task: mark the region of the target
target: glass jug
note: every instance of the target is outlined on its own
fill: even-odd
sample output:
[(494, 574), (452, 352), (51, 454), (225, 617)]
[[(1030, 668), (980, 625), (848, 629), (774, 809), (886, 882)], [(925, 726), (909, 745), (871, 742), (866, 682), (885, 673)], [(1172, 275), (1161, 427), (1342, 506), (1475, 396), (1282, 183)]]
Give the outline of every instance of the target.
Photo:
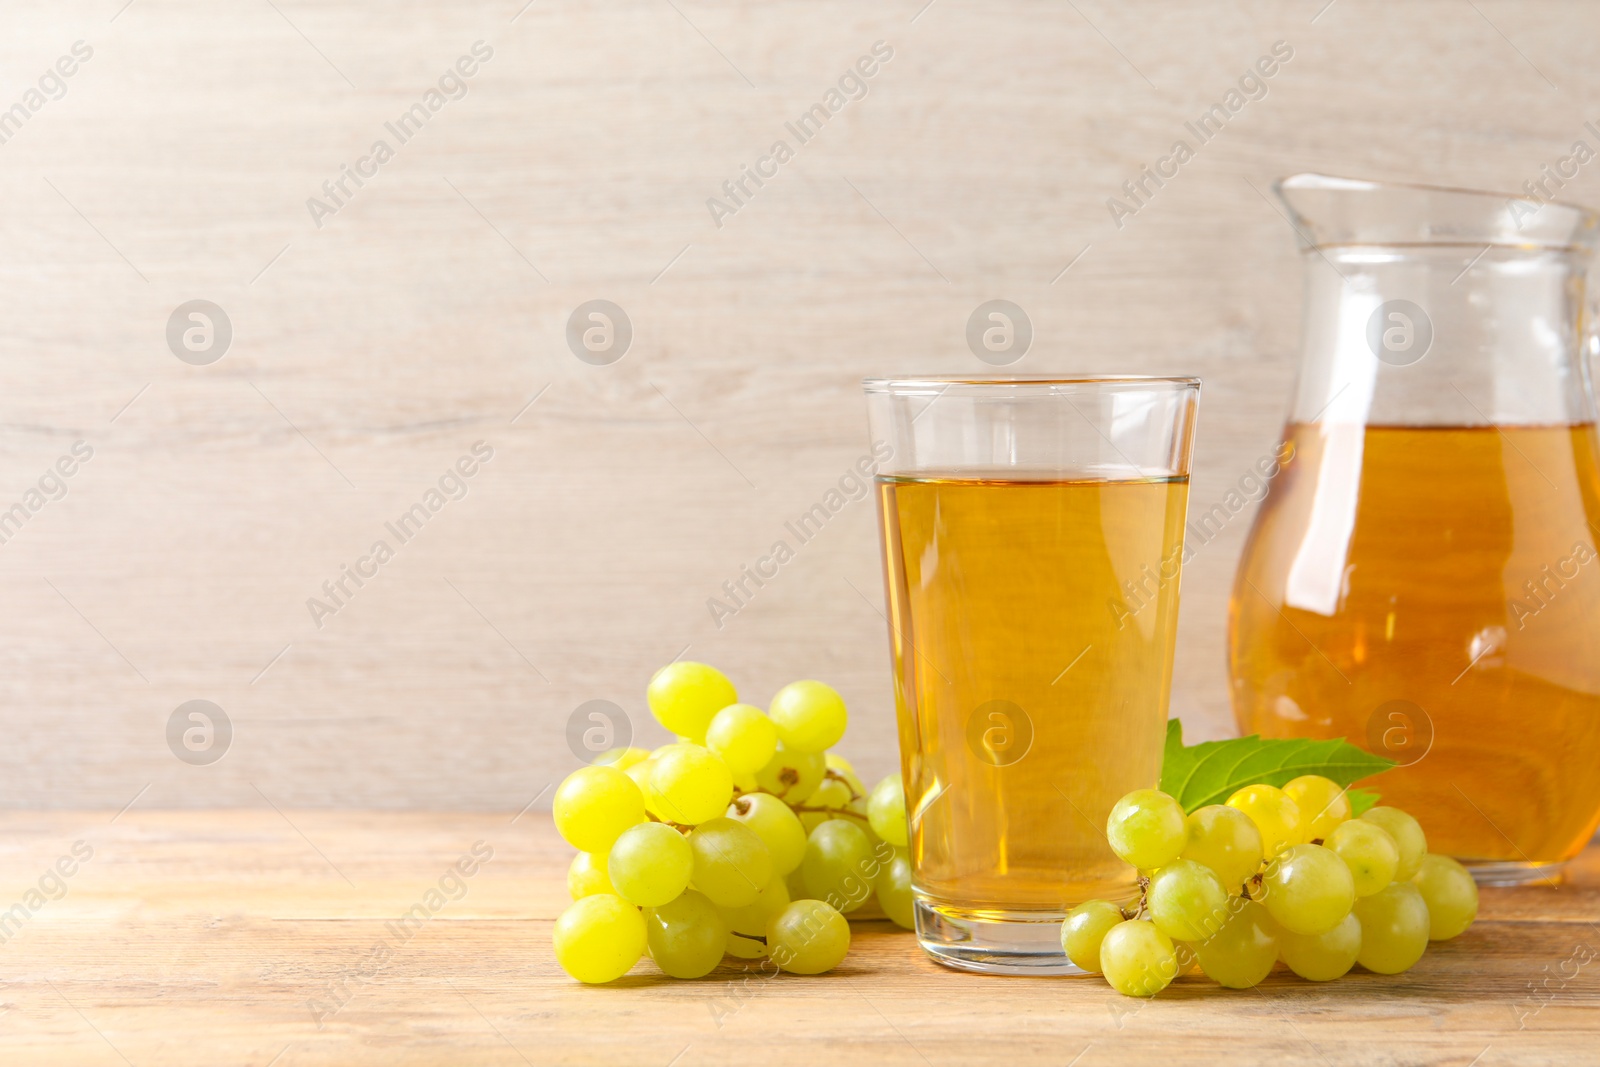
[(1432, 850), (1458, 857), (1485, 883), (1512, 883), (1553, 876), (1591, 837), (1600, 818), (1600, 486), (1585, 285), (1600, 215), (1581, 207), (1470, 191), (1298, 175), (1276, 185), (1299, 235), (1306, 276), (1303, 352), (1279, 456), (1286, 456), (1255, 519), (1234, 583), (1228, 639), (1233, 708), (1242, 731), (1272, 737), (1343, 737), (1401, 763), (1372, 782), (1385, 800), (1420, 819)]

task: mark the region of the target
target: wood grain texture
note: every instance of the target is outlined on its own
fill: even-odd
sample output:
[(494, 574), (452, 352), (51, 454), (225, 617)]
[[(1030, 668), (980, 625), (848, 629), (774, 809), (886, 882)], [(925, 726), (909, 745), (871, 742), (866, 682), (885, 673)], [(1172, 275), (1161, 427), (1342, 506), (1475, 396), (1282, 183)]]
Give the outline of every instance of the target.
[[(1597, 8), (1560, 2), (1304, 0), (775, 2), (620, 0), (614, 3), (69, 0), (0, 10), (0, 106), (9, 107), (79, 39), (95, 53), (0, 149), (0, 510), (80, 438), (95, 457), (0, 550), (0, 806), (117, 808), (148, 787), (144, 804), (517, 810), (575, 764), (563, 741), (568, 715), (589, 698), (620, 702), (648, 742), (664, 740), (643, 710), (643, 682), (679, 652), (722, 665), (757, 702), (795, 676), (832, 680), (856, 713), (846, 749), (872, 778), (893, 764), (891, 693), (871, 504), (852, 503), (741, 613), (717, 629), (705, 603), (828, 489), (865, 448), (862, 375), (984, 370), (963, 342), (966, 317), (981, 300), (1004, 296), (1028, 310), (1037, 340), (1016, 371), (1195, 372), (1205, 378), (1193, 504), (1209, 508), (1274, 444), (1297, 349), (1300, 275), (1290, 227), (1264, 195), (1274, 177), (1306, 169), (1514, 190), (1567, 151), (1595, 110)], [(1247, 509), (1187, 568), (1173, 707), (1198, 738), (1229, 733), (1222, 618)], [(704, 203), (881, 39), (895, 50), (869, 86), (719, 229)], [(479, 439), (495, 459), (321, 629), (305, 606)], [(1116, 227), (1105, 204), (1281, 39), (1294, 58), (1135, 215)], [(319, 229), (305, 206), (479, 39), (494, 58)], [(163, 739), (172, 709), (195, 697), (218, 702), (236, 727), (228, 757), (205, 769), (179, 763)], [(582, 364), (563, 342), (569, 312), (595, 297), (622, 304), (635, 327), (631, 350), (611, 367)], [(211, 367), (180, 363), (163, 339), (168, 316), (194, 297), (220, 303), (235, 328), (231, 350)], [(1563, 195), (1600, 203), (1592, 166)]]
[[(0, 945), (0, 1056), (6, 1063), (211, 1065), (638, 1064), (645, 1065), (866, 1063), (925, 1067), (986, 1062), (1095, 1066), (1125, 1063), (1365, 1065), (1588, 1064), (1600, 1034), (1594, 964), (1573, 964), (1574, 952), (1592, 960), (1600, 911), (1600, 852), (1585, 853), (1562, 887), (1484, 891), (1479, 923), (1456, 941), (1434, 945), (1412, 972), (1390, 978), (1359, 973), (1322, 986), (1279, 972), (1253, 991), (1226, 991), (1195, 975), (1147, 1003), (1120, 997), (1097, 979), (984, 978), (945, 970), (925, 959), (911, 936), (882, 921), (855, 925), (851, 954), (834, 973), (813, 978), (749, 976), (729, 966), (691, 983), (664, 979), (647, 960), (610, 987), (581, 987), (559, 972), (548, 945), (553, 920), (565, 906), (566, 850), (546, 816), (298, 811), (150, 812), (136, 807), (112, 821), (113, 812), (12, 813), (0, 816), (0, 891), (8, 908), (79, 840), (94, 852), (50, 901)], [(392, 927), (473, 849), (493, 852), (407, 940), (397, 940)], [(393, 950), (382, 966), (368, 964), (379, 942)]]

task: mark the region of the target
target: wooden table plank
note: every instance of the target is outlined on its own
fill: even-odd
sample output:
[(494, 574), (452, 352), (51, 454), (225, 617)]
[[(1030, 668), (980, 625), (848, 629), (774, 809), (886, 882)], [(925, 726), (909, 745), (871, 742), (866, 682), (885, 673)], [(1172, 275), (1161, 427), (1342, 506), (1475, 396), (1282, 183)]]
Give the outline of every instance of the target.
[[(859, 924), (846, 963), (829, 976), (769, 978), (728, 967), (694, 983), (663, 979), (647, 961), (609, 988), (583, 988), (560, 974), (549, 948), (550, 925), (566, 902), (563, 876), (568, 853), (544, 815), (347, 813), (316, 811), (132, 812), (0, 813), (0, 907), (43, 901), (33, 914), (0, 923), (0, 1063), (217, 1065), (634, 1064), (646, 1065), (867, 1063), (926, 1067), (986, 1062), (1096, 1065), (1156, 1061), (1237, 1065), (1246, 1058), (1324, 1066), (1414, 1064), (1594, 1063), (1600, 1043), (1595, 964), (1580, 964), (1600, 941), (1600, 849), (1584, 854), (1563, 886), (1484, 891), (1480, 923), (1456, 942), (1434, 946), (1413, 971), (1392, 978), (1360, 974), (1320, 987), (1279, 972), (1255, 991), (1225, 991), (1198, 977), (1184, 978), (1151, 1003), (1123, 999), (1099, 981), (984, 977), (949, 972), (926, 960), (910, 936), (881, 921)], [(58, 883), (47, 875), (77, 841), (94, 854)], [(402, 939), (395, 921), (419, 903), (430, 916)], [(468, 877), (450, 874), (475, 847), (487, 858)], [(370, 967), (378, 944), (390, 945), (388, 957)]]

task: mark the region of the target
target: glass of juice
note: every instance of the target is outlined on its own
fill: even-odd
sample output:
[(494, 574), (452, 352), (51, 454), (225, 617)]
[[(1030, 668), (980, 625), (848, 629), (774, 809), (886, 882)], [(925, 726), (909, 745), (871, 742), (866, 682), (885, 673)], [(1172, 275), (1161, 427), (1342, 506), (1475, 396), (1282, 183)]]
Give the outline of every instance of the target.
[(1069, 909), (1085, 899), (1136, 897), (1135, 872), (1113, 854), (1103, 832), (1110, 809), (1125, 792), (1157, 784), (1168, 706), (1198, 379), (1147, 377), (869, 379), (865, 384), (872, 437), (892, 452), (876, 478), (902, 770), (905, 779), (918, 941), (939, 963), (971, 971), (1032, 974), (1074, 973), (1061, 948), (1058, 927)]

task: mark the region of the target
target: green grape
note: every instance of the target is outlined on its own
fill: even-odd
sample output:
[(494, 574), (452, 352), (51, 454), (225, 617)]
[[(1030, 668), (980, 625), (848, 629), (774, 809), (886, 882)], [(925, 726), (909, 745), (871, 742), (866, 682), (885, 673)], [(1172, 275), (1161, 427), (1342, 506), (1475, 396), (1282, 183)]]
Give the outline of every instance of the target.
[(648, 758), (650, 754), (649, 750), (637, 747), (627, 747), (620, 749), (611, 749), (599, 754), (592, 762), (597, 765), (612, 766), (624, 771)]
[(1229, 894), (1213, 869), (1196, 862), (1179, 858), (1157, 871), (1151, 878), (1147, 892), (1149, 916), (1159, 930), (1175, 940), (1198, 941), (1214, 935), (1229, 917)]
[(611, 767), (587, 766), (575, 771), (562, 782), (553, 797), (553, 814), (556, 829), (569, 844), (581, 851), (604, 853), (624, 830), (643, 821), (645, 817), (644, 798), (636, 783), (624, 772)]
[[(895, 847), (884, 841), (871, 826), (868, 810), (868, 797), (862, 796), (852, 801), (847, 811), (847, 816), (852, 823), (862, 830), (869, 843), (877, 862), (876, 866), (880, 867), (888, 862)], [(874, 879), (877, 877), (875, 871), (868, 876)]]
[(720, 816), (731, 801), (733, 790), (732, 774), (719, 756), (697, 745), (677, 745), (655, 757), (655, 766), (651, 774), (651, 784), (667, 820), (683, 825), (695, 825)]
[(791, 901), (784, 879), (780, 876), (774, 875), (751, 904), (742, 907), (720, 909), (730, 931), (750, 937), (759, 937), (764, 935), (770, 920), (783, 911)]
[(817, 826), (835, 816), (825, 812), (802, 812), (799, 817), (808, 836)]
[(730, 931), (727, 938), (725, 949), (728, 954), (740, 959), (754, 960), (764, 958), (767, 953), (767, 947), (764, 941), (747, 937)]
[(868, 801), (868, 817), (873, 830), (883, 840), (896, 847), (905, 847), (908, 843), (908, 832), (903, 783), (901, 774), (891, 774), (880, 781), (873, 789)]
[(757, 834), (743, 823), (723, 816), (702, 823), (690, 833), (687, 840), (693, 855), (692, 885), (720, 907), (737, 908), (752, 904), (773, 876), (771, 855)]
[(1293, 779), (1283, 787), (1284, 794), (1294, 801), (1301, 815), (1303, 839), (1308, 842), (1320, 841), (1325, 842), (1337, 826), (1351, 818), (1352, 808), (1344, 789), (1328, 778), (1318, 775), (1305, 775)]
[(607, 858), (607, 869), (618, 896), (639, 907), (655, 907), (673, 900), (685, 890), (693, 872), (694, 857), (688, 841), (677, 830), (663, 823), (647, 822), (630, 828), (617, 839)]
[(1140, 789), (1126, 794), (1115, 805), (1108, 819), (1106, 833), (1113, 851), (1124, 861), (1141, 870), (1151, 870), (1163, 867), (1178, 857), (1187, 839), (1186, 817), (1181, 807), (1173, 797), (1154, 789)]
[(1302, 844), (1292, 846), (1277, 856), (1269, 865), (1264, 875), (1262, 902), (1273, 919), (1284, 929), (1293, 933), (1311, 935), (1324, 933), (1336, 927), (1350, 911), (1356, 898), (1352, 873), (1335, 851), (1324, 846)]
[(1399, 851), (1393, 837), (1378, 824), (1360, 819), (1354, 819), (1341, 824), (1335, 829), (1326, 842), (1344, 861), (1351, 872), (1357, 898), (1366, 897), (1380, 891), (1394, 880), (1399, 861)]
[(759, 792), (759, 785), (753, 773), (738, 773), (733, 773), (734, 796), (737, 796)]
[(843, 777), (856, 795), (865, 796), (867, 791), (850, 762), (842, 756), (830, 752), (825, 754), (825, 766), (827, 770), (835, 772)]
[(569, 906), (556, 921), (552, 937), (556, 961), (568, 975), (586, 984), (600, 984), (612, 981), (626, 973), (643, 956), (647, 943), (645, 921), (639, 910), (615, 895), (598, 894), (581, 898)]
[(848, 811), (853, 798), (848, 784), (841, 778), (826, 778), (807, 800), (804, 807), (821, 810), (801, 812), (801, 821), (808, 834), (819, 824), (831, 818), (840, 817), (840, 813)]
[(1278, 956), (1278, 947), (1273, 922), (1262, 903), (1235, 897), (1231, 903), (1233, 914), (1217, 933), (1194, 947), (1201, 968), (1206, 975), (1226, 988), (1245, 989), (1257, 985), (1271, 970)]
[(1243, 812), (1254, 822), (1262, 838), (1264, 856), (1269, 860), (1288, 847), (1305, 842), (1301, 813), (1296, 803), (1281, 790), (1269, 785), (1257, 784), (1242, 788), (1229, 797), (1227, 805)]
[(656, 769), (656, 757), (647, 752), (645, 757), (637, 763), (630, 763), (622, 768), (622, 772), (634, 780), (634, 784), (638, 786), (638, 792), (642, 793), (645, 798), (645, 811), (650, 811), (650, 773)]
[(841, 776), (832, 776), (825, 773), (824, 780), (805, 802), (805, 807), (820, 807), (836, 812), (848, 811), (852, 802), (856, 796), (847, 781)]
[(805, 899), (815, 899), (813, 895), (807, 890), (802, 869), (797, 866), (794, 870), (785, 875), (785, 883), (790, 895), (791, 901), (797, 901)]
[(1364, 820), (1376, 824), (1388, 832), (1397, 844), (1399, 859), (1394, 877), (1396, 881), (1407, 881), (1417, 873), (1423, 857), (1427, 852), (1426, 837), (1419, 823), (1410, 815), (1398, 808), (1379, 806), (1369, 810), (1360, 817)]
[(1362, 942), (1362, 931), (1360, 923), (1353, 912), (1332, 929), (1317, 935), (1304, 935), (1283, 931), (1279, 934), (1279, 947), (1281, 957), (1290, 970), (1304, 979), (1321, 982), (1336, 979), (1347, 973), (1356, 961)]
[(807, 897), (827, 902), (843, 913), (853, 911), (869, 898), (880, 865), (874, 856), (871, 842), (864, 831), (851, 820), (832, 819), (822, 823), (809, 836), (801, 866)]
[(1172, 941), (1151, 922), (1142, 920), (1129, 920), (1118, 923), (1105, 932), (1101, 942), (1099, 968), (1110, 985), (1120, 993), (1130, 996), (1153, 996), (1168, 986), (1177, 974), (1177, 955)]
[(567, 879), (569, 892), (573, 900), (600, 893), (615, 894), (607, 870), (605, 854), (578, 852), (570, 864)]
[(1191, 943), (1180, 941), (1174, 941), (1174, 947), (1176, 958), (1176, 976), (1182, 976), (1194, 969), (1198, 962), (1196, 951)]
[(726, 676), (714, 668), (701, 663), (683, 661), (670, 664), (657, 672), (652, 678), (647, 688), (647, 701), (653, 715), (668, 730), (698, 743), (704, 738), (709, 724), (717, 712), (738, 700), (735, 688)]
[(789, 751), (781, 742), (772, 759), (755, 776), (760, 789), (780, 797), (792, 805), (805, 804), (824, 779), (826, 768), (824, 755), (814, 753), (809, 754)]
[(1353, 912), (1361, 925), (1361, 947), (1356, 960), (1367, 970), (1382, 974), (1395, 974), (1407, 970), (1421, 958), (1428, 944), (1431, 922), (1427, 905), (1417, 886), (1408, 881), (1393, 883), (1378, 893), (1357, 901)]
[(848, 923), (838, 911), (822, 901), (808, 899), (794, 901), (769, 924), (767, 931), (768, 955), (782, 970), (797, 974), (819, 974), (831, 969), (844, 959), (849, 947), (851, 935)]
[(644, 914), (650, 955), (663, 972), (671, 977), (683, 979), (699, 978), (709, 973), (719, 964), (725, 952), (729, 929), (718, 909), (703, 894), (690, 890), (666, 904), (646, 910)]
[(653, 777), (661, 757), (684, 746), (683, 742), (675, 742), (655, 749), (645, 761), (630, 768), (626, 772), (638, 782), (644, 795), (646, 810), (651, 816), (660, 821), (676, 821), (666, 811), (661, 797), (653, 783)]
[(854, 797), (846, 808), (846, 812), (856, 817), (854, 820), (862, 827), (875, 847), (883, 840), (872, 827), (870, 820), (870, 797), (864, 794)]
[(797, 870), (804, 856), (807, 834), (799, 818), (787, 804), (772, 794), (756, 792), (736, 797), (726, 811), (727, 817), (744, 824), (754, 831), (768, 848), (774, 871), (782, 876)]
[(902, 848), (893, 848), (893, 859), (881, 864), (874, 886), (879, 904), (887, 917), (897, 925), (909, 930), (915, 930), (915, 901), (912, 886), (912, 869), (908, 852)]
[(794, 682), (782, 688), (774, 697), (767, 711), (785, 747), (798, 753), (821, 753), (839, 742), (845, 733), (848, 717), (844, 701), (834, 689), (824, 683), (806, 680)]
[(1417, 887), (1427, 907), (1430, 919), (1429, 940), (1447, 940), (1455, 937), (1470, 927), (1476, 916), (1479, 902), (1477, 886), (1472, 876), (1464, 866), (1450, 857), (1429, 853), (1424, 856), (1412, 881)]
[(735, 775), (753, 775), (769, 762), (776, 751), (777, 732), (772, 722), (760, 708), (745, 704), (732, 704), (717, 711), (706, 731), (706, 747), (721, 757)]
[(1258, 871), (1263, 859), (1262, 837), (1254, 822), (1238, 809), (1218, 804), (1199, 808), (1187, 817), (1187, 839), (1180, 858), (1200, 863), (1211, 869), (1228, 889), (1235, 892)]
[(1083, 902), (1069, 911), (1062, 925), (1061, 940), (1064, 951), (1072, 963), (1086, 972), (1099, 973), (1102, 941), (1109, 930), (1126, 920), (1121, 907), (1105, 900), (1093, 899)]

